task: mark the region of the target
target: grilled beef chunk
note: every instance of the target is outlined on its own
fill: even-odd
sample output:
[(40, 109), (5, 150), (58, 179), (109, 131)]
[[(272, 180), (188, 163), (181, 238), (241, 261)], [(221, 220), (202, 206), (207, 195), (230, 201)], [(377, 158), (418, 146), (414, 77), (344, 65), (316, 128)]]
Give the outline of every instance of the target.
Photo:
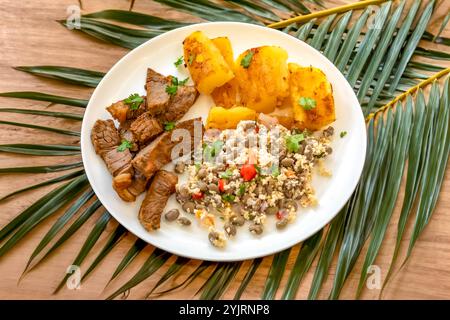
[(125, 100), (121, 100), (117, 102), (112, 104), (108, 107), (106, 108), (108, 112), (112, 115), (113, 118), (117, 120), (120, 124), (124, 124), (127, 120), (133, 120), (146, 111), (146, 105), (145, 96), (141, 96), (144, 100), (136, 110), (130, 109), (130, 106), (123, 101)]
[(153, 138), (157, 135), (163, 131), (163, 128), (159, 121), (155, 118), (148, 112), (141, 114), (135, 121), (133, 121), (130, 127), (130, 131), (135, 139), (140, 145), (144, 145)]
[(152, 69), (148, 68), (147, 75), (146, 83), (147, 99), (147, 110), (153, 115), (157, 115), (163, 113), (170, 100), (170, 95), (166, 91), (166, 87), (171, 84), (172, 76), (166, 77)]
[(171, 194), (175, 193), (178, 176), (168, 171), (162, 170), (156, 173), (153, 179), (149, 189), (142, 203), (139, 213), (139, 219), (141, 223), (147, 231), (152, 231), (160, 228), (161, 215)]
[(190, 108), (194, 103), (198, 95), (198, 91), (196, 90), (194, 86), (181, 86), (177, 88), (177, 93), (172, 97), (165, 113), (164, 113), (159, 116), (159, 120), (163, 123), (166, 122), (170, 122), (177, 121), (183, 117), (184, 115)]
[(117, 149), (121, 142), (119, 134), (112, 120), (97, 120), (93, 127), (91, 134), (91, 139), (96, 152), (96, 153), (100, 155), (106, 164), (108, 169), (113, 176), (126, 173), (133, 174), (133, 169), (131, 165), (131, 161), (132, 159), (130, 151), (126, 149), (122, 152)]
[[(171, 159), (172, 150), (176, 145), (182, 141), (183, 137), (172, 142), (172, 133), (177, 129), (186, 129), (190, 133), (191, 141), (191, 151), (194, 146), (194, 124), (196, 121), (202, 126), (200, 117), (195, 119), (192, 119), (181, 122), (176, 125), (173, 131), (169, 131), (162, 134), (139, 152), (135, 157), (132, 162), (133, 167), (148, 178), (152, 177), (155, 172), (159, 170), (165, 165), (175, 159)], [(202, 128), (202, 132), (197, 133), (201, 135), (203, 131), (203, 126)]]
[(120, 197), (125, 201), (130, 202), (135, 201), (136, 197), (145, 191), (149, 179), (140, 173), (135, 170), (134, 177), (129, 174), (121, 174), (113, 178), (113, 187)]
[(139, 151), (139, 144), (136, 140), (131, 130), (130, 129), (132, 122), (131, 120), (127, 120), (129, 121), (125, 121), (122, 125), (121, 123), (118, 129), (121, 140), (121, 141), (126, 140), (132, 143), (132, 147), (129, 149), (131, 152), (135, 152)]

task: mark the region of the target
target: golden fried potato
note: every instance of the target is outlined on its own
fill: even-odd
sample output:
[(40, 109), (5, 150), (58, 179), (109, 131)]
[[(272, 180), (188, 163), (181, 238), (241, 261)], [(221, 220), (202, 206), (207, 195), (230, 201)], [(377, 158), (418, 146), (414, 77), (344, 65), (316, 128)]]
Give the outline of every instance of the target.
[(291, 97), (286, 97), (283, 101), (281, 105), (275, 108), (272, 112), (267, 114), (269, 116), (274, 117), (278, 119), (278, 123), (280, 124), (286, 128), (291, 129), (294, 123), (294, 113), (290, 98)]
[(238, 58), (236, 62), (236, 71), (235, 69), (236, 79), (239, 84), (240, 96), (242, 105), (252, 108), (258, 112), (269, 113), (273, 111), (277, 105), (281, 104), (282, 100), (289, 95), (289, 83), (288, 78), (289, 74), (287, 65), (288, 53), (283, 49), (276, 46), (262, 46), (244, 51)]
[[(239, 87), (235, 77), (220, 87), (214, 89), (211, 95), (216, 105), (228, 108), (235, 106), (239, 104)], [(234, 71), (235, 67), (233, 52), (232, 48), (231, 43), (227, 37), (220, 37), (216, 38), (213, 38), (212, 41), (216, 46), (219, 50), (230, 68)]]
[(234, 77), (234, 74), (222, 55), (220, 51), (208, 37), (200, 31), (196, 31), (191, 34), (183, 41), (184, 55), (184, 60), (191, 75), (197, 89), (201, 93), (209, 95), (214, 89), (221, 86), (226, 83)]
[(214, 128), (223, 130), (226, 129), (234, 129), (240, 121), (245, 120), (256, 120), (257, 115), (255, 110), (248, 108), (239, 106), (227, 109), (222, 107), (212, 107), (209, 112), (206, 127), (209, 128)]
[(294, 63), (289, 63), (290, 93), (291, 101), (293, 108), (296, 123), (295, 125), (302, 129), (317, 130), (335, 121), (335, 109), (332, 88), (325, 75), (320, 69), (312, 67), (303, 67)]

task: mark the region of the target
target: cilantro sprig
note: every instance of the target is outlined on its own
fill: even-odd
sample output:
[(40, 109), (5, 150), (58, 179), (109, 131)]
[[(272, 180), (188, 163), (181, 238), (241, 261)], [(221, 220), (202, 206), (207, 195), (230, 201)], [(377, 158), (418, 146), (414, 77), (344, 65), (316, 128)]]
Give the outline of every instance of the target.
[(302, 97), (298, 100), (298, 104), (305, 110), (311, 110), (315, 108), (317, 103), (315, 99), (308, 97)]
[(144, 99), (137, 93), (133, 93), (135, 94), (131, 94), (128, 98), (124, 99), (124, 103), (128, 105), (131, 110), (137, 110), (144, 101)]
[(177, 77), (173, 76), (171, 78), (171, 84), (167, 86), (166, 87), (166, 92), (171, 95), (175, 95), (177, 91), (179, 86), (184, 86), (188, 82), (189, 78), (187, 78), (183, 80), (180, 81)]
[(178, 67), (183, 64), (184, 61), (183, 58), (184, 60), (183, 56), (182, 56), (178, 57), (178, 59), (174, 62), (174, 66), (177, 67)]
[(303, 134), (297, 134), (293, 135), (286, 137), (286, 146), (288, 151), (291, 152), (296, 152), (299, 150), (300, 146), (300, 144), (305, 138)]
[(340, 138), (344, 138), (347, 134), (347, 131), (344, 131), (340, 132)]
[(162, 125), (164, 125), (164, 129), (165, 131), (169, 131), (173, 130), (175, 126), (175, 122), (166, 122)]
[(210, 161), (219, 154), (222, 149), (224, 144), (223, 141), (219, 140), (215, 140), (212, 144), (205, 144), (203, 149), (203, 153), (205, 160)]
[(222, 199), (227, 202), (233, 202), (235, 200), (235, 196), (231, 194), (224, 194), (223, 196), (222, 194)]
[(131, 149), (133, 147), (133, 143), (130, 141), (123, 139), (125, 140), (122, 140), (121, 144), (117, 147), (117, 151), (122, 152), (123, 152), (127, 149)]
[(227, 171), (221, 173), (220, 176), (220, 178), (226, 179), (230, 179), (232, 177), (233, 173), (234, 172), (230, 169), (225, 170)]
[(242, 59), (240, 63), (243, 68), (248, 68), (250, 66), (252, 59), (254, 55), (254, 51), (250, 50)]

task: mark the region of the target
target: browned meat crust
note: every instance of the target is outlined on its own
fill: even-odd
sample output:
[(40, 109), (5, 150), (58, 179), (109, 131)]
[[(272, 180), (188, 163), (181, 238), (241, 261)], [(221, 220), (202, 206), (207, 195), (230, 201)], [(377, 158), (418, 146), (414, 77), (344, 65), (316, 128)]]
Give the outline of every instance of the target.
[(168, 171), (162, 170), (156, 173), (153, 179), (149, 189), (142, 203), (139, 213), (139, 219), (141, 223), (147, 231), (152, 231), (160, 228), (161, 215), (171, 194), (175, 193), (175, 188), (178, 181), (178, 176)]
[[(178, 129), (187, 129), (191, 137), (191, 151), (194, 146), (193, 144), (194, 140), (194, 124), (196, 120), (201, 125), (201, 118), (197, 118), (184, 121), (177, 124), (173, 131), (169, 131), (162, 134), (138, 153), (135, 157), (132, 162), (133, 167), (148, 178), (152, 177), (154, 173), (162, 168), (163, 166), (172, 161), (171, 156), (172, 150), (176, 145), (182, 141), (182, 138), (172, 140), (172, 133)], [(203, 128), (201, 133), (203, 132)]]
[(128, 105), (122, 100), (119, 101), (110, 105), (110, 106), (106, 108), (108, 112), (112, 115), (113, 118), (117, 120), (120, 124), (124, 124), (127, 120), (133, 120), (146, 111), (146, 105), (145, 96), (141, 96), (144, 100), (139, 107), (135, 110), (130, 109)]
[(163, 128), (159, 121), (155, 118), (148, 112), (146, 112), (138, 117), (135, 121), (133, 121), (130, 127), (130, 131), (135, 139), (140, 145), (144, 145), (153, 138), (157, 135), (163, 131)]
[(166, 87), (171, 84), (171, 77), (166, 77), (150, 68), (148, 68), (147, 75), (146, 83), (147, 99), (147, 109), (152, 115), (156, 115), (160, 114), (165, 111), (165, 109), (168, 104), (170, 99), (170, 95), (166, 91)]
[(167, 122), (172, 122), (177, 121), (183, 117), (184, 115), (190, 108), (194, 103), (198, 95), (198, 91), (196, 90), (194, 86), (179, 86), (177, 92), (174, 97), (171, 99), (169, 104), (165, 113), (160, 115), (159, 119), (162, 123)]
[(121, 142), (119, 134), (112, 120), (97, 120), (91, 132), (91, 139), (96, 152), (96, 153), (100, 155), (106, 164), (108, 169), (113, 176), (116, 176), (123, 173), (133, 173), (133, 169), (131, 165), (131, 161), (132, 159), (130, 151), (127, 149), (122, 152), (118, 151), (117, 147), (119, 146)]

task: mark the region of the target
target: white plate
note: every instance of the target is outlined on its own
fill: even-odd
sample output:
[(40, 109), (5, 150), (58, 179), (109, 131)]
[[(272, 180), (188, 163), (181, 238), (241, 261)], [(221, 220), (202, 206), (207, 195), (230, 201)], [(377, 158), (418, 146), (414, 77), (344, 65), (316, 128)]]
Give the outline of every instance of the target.
[[(130, 52), (112, 67), (94, 91), (86, 110), (82, 126), (81, 138), (82, 156), (87, 176), (98, 198), (115, 219), (138, 237), (155, 246), (177, 255), (198, 259), (217, 261), (236, 261), (269, 255), (292, 246), (309, 237), (328, 223), (344, 205), (352, 193), (359, 179), (364, 163), (366, 148), (366, 129), (363, 115), (355, 94), (344, 77), (333, 64), (319, 52), (305, 43), (280, 31), (254, 25), (241, 23), (219, 22), (192, 25), (174, 30), (152, 39)], [(117, 196), (111, 185), (112, 178), (101, 158), (96, 155), (90, 140), (91, 128), (97, 119), (111, 119), (105, 107), (136, 92), (145, 94), (144, 86), (147, 68), (150, 67), (165, 75), (172, 74), (184, 79), (189, 73), (182, 67), (177, 69), (173, 64), (182, 53), (182, 40), (194, 30), (202, 30), (208, 37), (228, 36), (231, 42), (236, 56), (246, 49), (264, 45), (277, 45), (287, 50), (290, 62), (296, 62), (305, 66), (310, 65), (322, 69), (333, 86), (336, 109), (335, 138), (332, 144), (333, 153), (326, 161), (326, 165), (334, 174), (327, 178), (315, 175), (313, 181), (319, 205), (308, 209), (300, 209), (296, 220), (281, 232), (273, 227), (275, 221), (269, 221), (263, 235), (256, 237), (252, 235), (243, 227), (239, 229), (237, 237), (228, 241), (226, 248), (222, 249), (215, 248), (209, 243), (206, 230), (197, 225), (196, 221), (189, 227), (182, 227), (174, 223), (167, 223), (162, 219), (160, 231), (148, 233), (140, 224), (137, 217), (143, 194), (133, 203), (126, 203)], [(188, 119), (200, 115), (205, 119), (209, 109), (213, 104), (212, 98), (201, 95), (184, 119)], [(165, 209), (181, 208), (172, 196)], [(349, 133), (343, 138), (339, 138), (339, 133), (344, 130)]]

